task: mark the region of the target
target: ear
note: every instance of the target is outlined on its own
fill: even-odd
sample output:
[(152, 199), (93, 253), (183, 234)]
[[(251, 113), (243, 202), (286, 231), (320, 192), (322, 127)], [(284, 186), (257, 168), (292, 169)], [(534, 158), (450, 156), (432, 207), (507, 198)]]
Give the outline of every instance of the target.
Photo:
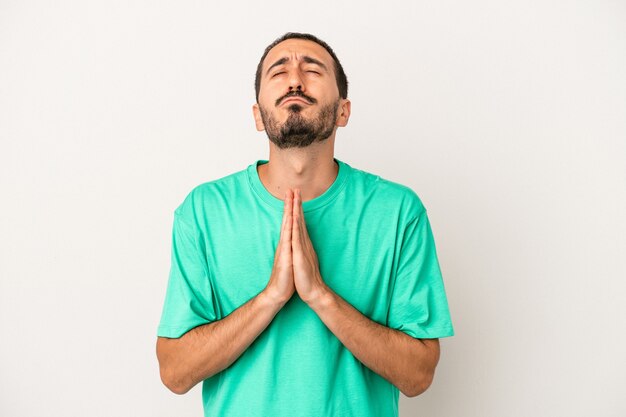
[(261, 116), (259, 107), (258, 103), (256, 103), (252, 106), (253, 114), (255, 120), (256, 130), (261, 131), (265, 130), (264, 124)]
[(347, 125), (351, 110), (351, 103), (349, 99), (341, 99), (339, 110), (339, 114), (338, 118), (336, 122), (336, 126), (343, 127)]

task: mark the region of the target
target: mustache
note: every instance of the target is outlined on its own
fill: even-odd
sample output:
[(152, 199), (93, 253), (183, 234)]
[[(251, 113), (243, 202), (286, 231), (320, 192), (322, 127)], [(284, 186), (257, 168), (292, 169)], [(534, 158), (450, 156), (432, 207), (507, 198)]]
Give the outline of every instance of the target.
[(313, 98), (306, 95), (300, 91), (295, 91), (293, 92), (287, 93), (286, 95), (276, 100), (276, 106), (277, 106), (285, 100), (291, 97), (299, 97), (303, 99), (309, 103), (310, 104), (315, 104), (317, 101)]

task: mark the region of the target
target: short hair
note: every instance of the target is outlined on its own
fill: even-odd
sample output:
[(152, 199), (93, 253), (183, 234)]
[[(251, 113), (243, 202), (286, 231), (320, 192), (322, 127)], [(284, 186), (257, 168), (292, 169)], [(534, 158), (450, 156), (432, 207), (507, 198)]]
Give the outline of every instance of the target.
[(334, 68), (335, 76), (340, 96), (345, 99), (347, 98), (348, 90), (348, 82), (347, 77), (339, 60), (330, 46), (325, 42), (313, 35), (307, 33), (287, 32), (267, 46), (258, 64), (255, 79), (255, 96), (258, 103), (262, 72), (262, 68), (264, 60), (271, 49), (278, 44), (288, 39), (303, 39), (315, 42), (324, 48), (330, 54), (334, 61)]

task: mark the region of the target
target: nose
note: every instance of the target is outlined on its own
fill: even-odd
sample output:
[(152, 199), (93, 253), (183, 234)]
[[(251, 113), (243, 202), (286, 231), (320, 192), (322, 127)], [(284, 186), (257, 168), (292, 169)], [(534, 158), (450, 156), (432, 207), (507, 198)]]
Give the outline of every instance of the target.
[(291, 92), (297, 90), (304, 92), (305, 88), (304, 89), (304, 84), (300, 75), (300, 74), (299, 70), (295, 69), (297, 70), (291, 71), (289, 81), (289, 91)]

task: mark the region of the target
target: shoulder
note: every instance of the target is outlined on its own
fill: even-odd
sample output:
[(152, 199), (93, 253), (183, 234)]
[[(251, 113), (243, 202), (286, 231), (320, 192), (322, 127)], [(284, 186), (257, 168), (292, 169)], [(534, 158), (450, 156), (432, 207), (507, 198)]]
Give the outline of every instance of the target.
[(412, 187), (400, 182), (391, 180), (387, 178), (377, 174), (359, 169), (353, 167), (353, 178), (357, 184), (361, 184), (365, 188), (370, 190), (374, 198), (378, 203), (400, 212), (404, 218), (408, 219), (416, 217), (427, 210), (418, 193)]
[(184, 198), (174, 210), (175, 215), (189, 219), (196, 219), (201, 214), (207, 213), (212, 207), (216, 207), (215, 202), (219, 200), (227, 200), (233, 197), (244, 186), (247, 179), (245, 170), (240, 170), (216, 179), (204, 182), (196, 185), (188, 191)]

